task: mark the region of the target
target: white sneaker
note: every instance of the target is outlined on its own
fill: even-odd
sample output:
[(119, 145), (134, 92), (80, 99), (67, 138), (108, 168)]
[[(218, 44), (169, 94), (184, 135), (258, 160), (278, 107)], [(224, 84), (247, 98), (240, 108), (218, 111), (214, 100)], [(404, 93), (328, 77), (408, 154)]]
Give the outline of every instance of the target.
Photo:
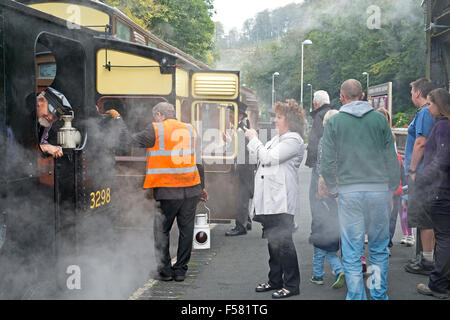
[(402, 244), (406, 244), (407, 242), (407, 240), (408, 236), (403, 236), (401, 239), (400, 243)]
[(415, 240), (413, 236), (407, 236), (406, 244), (408, 247), (416, 245), (415, 244)]

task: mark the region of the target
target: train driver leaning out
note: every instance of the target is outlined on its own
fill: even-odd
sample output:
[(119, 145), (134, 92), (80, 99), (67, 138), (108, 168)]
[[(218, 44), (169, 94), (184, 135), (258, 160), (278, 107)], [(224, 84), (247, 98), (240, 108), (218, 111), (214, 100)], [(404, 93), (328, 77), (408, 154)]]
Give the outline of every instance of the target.
[(59, 158), (63, 156), (62, 147), (53, 145), (48, 142), (49, 134), (53, 124), (64, 114), (65, 114), (72, 109), (71, 105), (63, 94), (51, 87), (49, 87), (37, 96), (37, 107), (36, 112), (38, 124), (39, 136), (39, 142), (41, 150), (55, 158)]

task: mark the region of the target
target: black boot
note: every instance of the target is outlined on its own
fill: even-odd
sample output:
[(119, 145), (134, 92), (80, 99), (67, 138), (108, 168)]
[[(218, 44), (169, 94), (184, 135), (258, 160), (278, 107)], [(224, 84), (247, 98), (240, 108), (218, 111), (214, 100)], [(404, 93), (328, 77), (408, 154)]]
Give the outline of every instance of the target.
[(247, 231), (236, 226), (236, 227), (226, 232), (225, 236), (234, 236), (243, 235), (247, 234)]

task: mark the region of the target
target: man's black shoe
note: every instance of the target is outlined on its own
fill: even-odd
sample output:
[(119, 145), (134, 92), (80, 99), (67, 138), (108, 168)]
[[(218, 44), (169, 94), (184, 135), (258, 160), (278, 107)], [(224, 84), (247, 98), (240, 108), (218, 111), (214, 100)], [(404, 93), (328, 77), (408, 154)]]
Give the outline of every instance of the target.
[(422, 283), (417, 286), (417, 291), (421, 294), (429, 296), (433, 296), (440, 299), (447, 299), (449, 298), (449, 294), (447, 293), (443, 293), (432, 290), (427, 286), (429, 285), (423, 284)]
[(185, 280), (185, 275), (174, 275), (174, 280), (178, 282), (181, 282)]
[(244, 230), (234, 227), (236, 228), (230, 229), (232, 230), (227, 231), (225, 235), (228, 236), (236, 236), (243, 235), (247, 234), (247, 232), (244, 228)]
[(405, 271), (411, 273), (415, 274), (419, 274), (429, 276), (433, 270), (434, 268), (434, 263), (426, 260), (422, 258), (419, 262), (415, 263), (409, 263), (405, 265)]
[(247, 231), (251, 231), (252, 229), (252, 224), (251, 223), (247, 223), (246, 227)]
[(159, 273), (156, 278), (158, 278), (155, 280), (166, 281), (172, 281), (173, 279), (174, 278), (170, 275), (166, 275), (161, 273)]

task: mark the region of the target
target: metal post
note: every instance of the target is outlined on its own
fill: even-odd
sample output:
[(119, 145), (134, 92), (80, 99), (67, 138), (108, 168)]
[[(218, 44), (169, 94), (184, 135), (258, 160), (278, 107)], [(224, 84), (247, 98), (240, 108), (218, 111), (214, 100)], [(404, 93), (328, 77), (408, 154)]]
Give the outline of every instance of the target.
[(367, 98), (369, 95), (369, 73), (367, 73)]
[(303, 108), (303, 69), (304, 65), (303, 63), (304, 47), (304, 43), (302, 43), (301, 50), (301, 85), (300, 102), (300, 107)]
[(304, 61), (303, 63), (304, 57), (304, 45), (307, 44), (312, 44), (312, 41), (308, 39), (302, 42), (301, 51), (301, 85), (300, 102), (300, 107), (303, 108), (303, 77)]
[(309, 84), (308, 82), (307, 86), (310, 87), (311, 90), (310, 95), (310, 113), (312, 112), (313, 100), (313, 89), (312, 84)]
[(274, 96), (275, 92), (274, 87), (274, 75), (276, 74), (273, 74), (272, 77), (272, 101), (271, 105), (273, 109), (274, 103)]
[(367, 94), (366, 98), (368, 99), (369, 93), (369, 74), (368, 72), (364, 72), (361, 74), (366, 75), (366, 82), (367, 90)]
[(425, 41), (426, 39), (426, 77), (427, 79), (431, 79), (431, 35), (432, 31), (430, 26), (432, 13), (431, 12), (431, 2), (430, 0), (426, 0), (425, 2), (426, 6), (425, 10), (426, 16), (426, 23), (425, 27), (426, 35)]
[(273, 108), (275, 101), (275, 95), (274, 80), (275, 76), (279, 76), (279, 73), (278, 72), (274, 72), (272, 75), (272, 108)]

